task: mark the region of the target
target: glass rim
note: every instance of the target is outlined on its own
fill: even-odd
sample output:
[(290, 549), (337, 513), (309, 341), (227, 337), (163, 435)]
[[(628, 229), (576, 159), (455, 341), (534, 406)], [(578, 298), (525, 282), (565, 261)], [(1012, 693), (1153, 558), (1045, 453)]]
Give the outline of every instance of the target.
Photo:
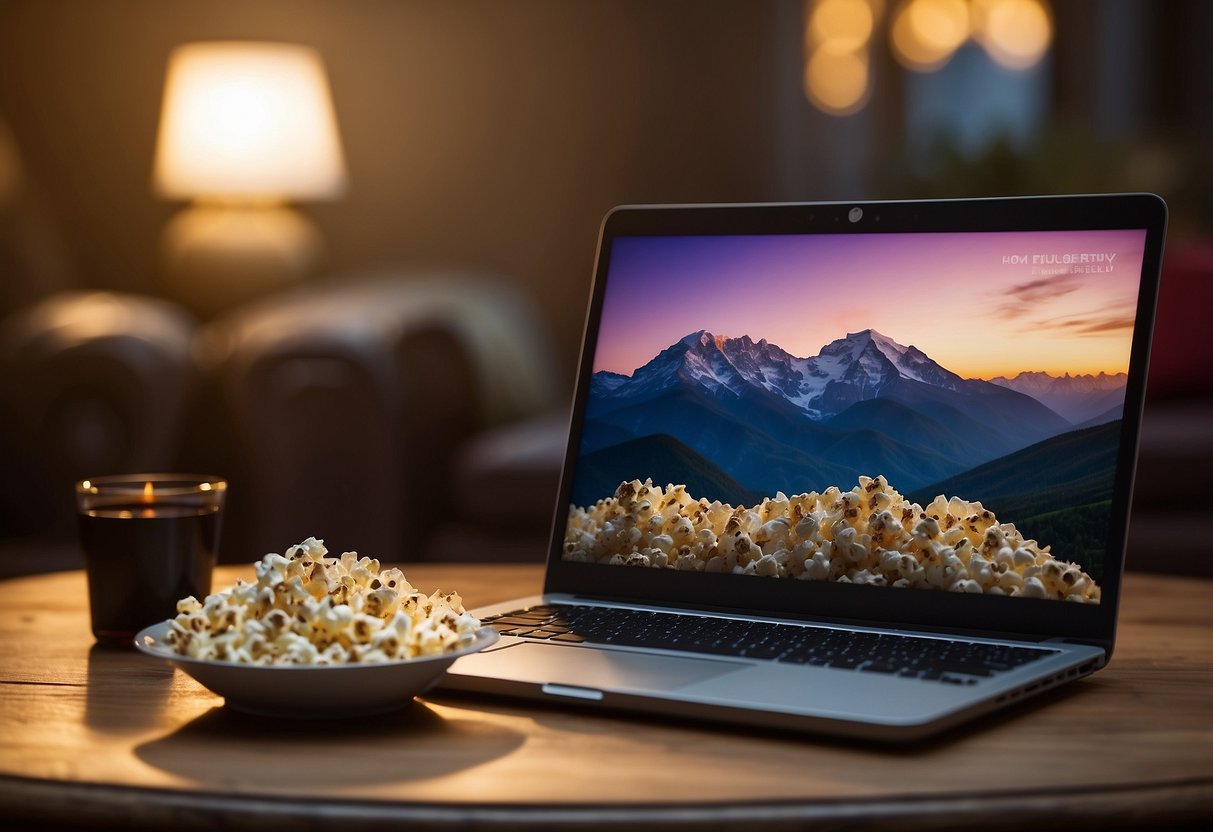
[(226, 492), (228, 484), (226, 478), (207, 474), (151, 473), (133, 473), (88, 477), (75, 483), (76, 494), (80, 496), (121, 493), (141, 494), (148, 482), (152, 483), (155, 498), (200, 494), (220, 494)]

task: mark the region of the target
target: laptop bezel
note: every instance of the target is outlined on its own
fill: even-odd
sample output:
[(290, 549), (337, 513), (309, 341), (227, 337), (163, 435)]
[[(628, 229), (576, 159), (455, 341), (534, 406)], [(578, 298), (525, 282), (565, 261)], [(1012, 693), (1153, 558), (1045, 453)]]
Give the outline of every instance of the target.
[[(545, 573), (544, 594), (576, 595), (608, 601), (856, 624), (1031, 639), (1064, 638), (1102, 646), (1110, 656), (1114, 638), (1135, 467), (1166, 220), (1166, 203), (1151, 193), (944, 200), (702, 205), (619, 206), (607, 214), (601, 225), (579, 363), (575, 397)], [(561, 556), (569, 500), (581, 437), (613, 239), (626, 236), (785, 234), (843, 234), (1081, 230), (1145, 229), (1146, 235), (1111, 510), (1112, 521), (1098, 606), (1055, 601), (875, 587), (650, 569), (642, 570), (564, 561)], [(852, 220), (854, 208), (861, 208), (862, 219)]]

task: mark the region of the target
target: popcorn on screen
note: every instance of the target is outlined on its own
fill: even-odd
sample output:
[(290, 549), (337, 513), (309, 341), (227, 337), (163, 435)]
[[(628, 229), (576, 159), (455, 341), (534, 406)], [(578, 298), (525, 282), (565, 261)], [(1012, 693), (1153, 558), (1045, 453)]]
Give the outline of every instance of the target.
[(398, 568), (381, 569), (379, 561), (350, 552), (330, 558), (321, 540), (310, 538), (281, 554), (267, 554), (255, 565), (256, 583), (241, 582), (200, 602), (192, 596), (177, 602), (177, 618), (170, 620), (166, 641), (176, 653), (195, 658), (264, 665), (330, 665), (395, 661), (443, 654), (470, 644), (481, 623), (464, 609), (461, 597), (455, 592), (426, 595), (416, 590)]
[(859, 485), (846, 493), (835, 487), (789, 497), (780, 492), (750, 508), (693, 498), (683, 485), (654, 486), (651, 480), (623, 482), (613, 496), (588, 507), (571, 506), (562, 557), (566, 560), (605, 564), (939, 590), (1099, 603), (1100, 586), (1077, 565), (1053, 558), (1048, 547), (1023, 537), (1011, 523), (1002, 523), (980, 503), (939, 496), (925, 507), (910, 503), (880, 477), (859, 477)]

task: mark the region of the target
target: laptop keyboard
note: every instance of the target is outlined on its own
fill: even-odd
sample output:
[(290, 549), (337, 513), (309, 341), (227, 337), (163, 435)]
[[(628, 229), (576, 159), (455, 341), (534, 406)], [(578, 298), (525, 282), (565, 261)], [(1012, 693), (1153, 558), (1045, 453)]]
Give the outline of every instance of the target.
[(616, 608), (573, 605), (536, 606), (482, 619), (502, 634), (534, 640), (652, 648), (761, 659), (892, 675), (951, 684), (970, 684), (1057, 652), (1049, 649), (834, 629), (816, 626), (762, 622)]

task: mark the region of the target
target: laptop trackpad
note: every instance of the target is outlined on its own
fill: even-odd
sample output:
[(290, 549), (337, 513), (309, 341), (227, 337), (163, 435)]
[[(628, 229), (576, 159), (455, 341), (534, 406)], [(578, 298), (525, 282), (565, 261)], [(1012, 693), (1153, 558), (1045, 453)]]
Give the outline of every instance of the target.
[(621, 651), (590, 649), (531, 643), (524, 643), (511, 647), (464, 657), (452, 668), (452, 672), (517, 680), (544, 684), (549, 683), (604, 690), (668, 690), (750, 667), (746, 663), (667, 656), (659, 656)]

